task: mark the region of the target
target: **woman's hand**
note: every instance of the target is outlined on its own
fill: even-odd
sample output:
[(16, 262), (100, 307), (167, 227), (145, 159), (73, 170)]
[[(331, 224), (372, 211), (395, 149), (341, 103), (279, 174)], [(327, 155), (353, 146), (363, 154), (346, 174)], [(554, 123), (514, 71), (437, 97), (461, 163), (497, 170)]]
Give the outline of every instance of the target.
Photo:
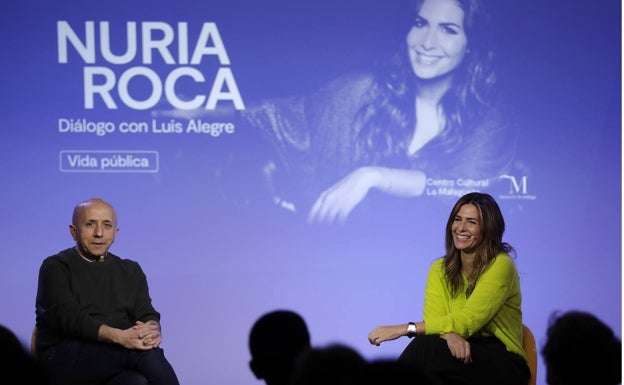
[(309, 212), (308, 219), (309, 223), (341, 223), (346, 220), (354, 208), (365, 198), (371, 188), (376, 188), (383, 192), (397, 196), (406, 197), (421, 196), (424, 190), (426, 177), (422, 171), (417, 170), (395, 169), (383, 167), (367, 166), (357, 169), (321, 193)]
[(472, 362), (471, 356), (470, 343), (460, 335), (452, 332), (441, 335), (441, 338), (446, 339), (448, 347), (453, 357), (454, 357), (466, 364)]
[(369, 333), (368, 338), (369, 342), (374, 345), (379, 346), (383, 342), (396, 339), (403, 336), (407, 335), (407, 324), (400, 324), (402, 325), (384, 326), (380, 326), (374, 329)]
[(371, 187), (377, 183), (380, 176), (378, 168), (372, 167), (361, 167), (352, 172), (335, 184), (323, 191), (310, 210), (308, 217), (308, 222), (328, 223), (332, 223), (336, 222), (341, 223), (345, 221), (352, 211), (366, 196)]

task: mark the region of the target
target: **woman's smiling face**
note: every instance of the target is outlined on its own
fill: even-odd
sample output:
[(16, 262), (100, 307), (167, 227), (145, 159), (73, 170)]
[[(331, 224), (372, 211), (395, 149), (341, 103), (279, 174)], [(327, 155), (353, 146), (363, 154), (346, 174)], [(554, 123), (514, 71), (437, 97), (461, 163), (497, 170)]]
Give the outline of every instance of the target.
[(472, 204), (468, 203), (461, 206), (454, 219), (451, 228), (455, 247), (459, 250), (466, 251), (472, 249), (481, 240), (481, 222), (480, 213), (477, 207)]
[(464, 12), (455, 0), (424, 0), (412, 27), (407, 35), (408, 54), (414, 74), (421, 79), (434, 79), (449, 74), (460, 65), (465, 55), (467, 48), (467, 38), (464, 28)]

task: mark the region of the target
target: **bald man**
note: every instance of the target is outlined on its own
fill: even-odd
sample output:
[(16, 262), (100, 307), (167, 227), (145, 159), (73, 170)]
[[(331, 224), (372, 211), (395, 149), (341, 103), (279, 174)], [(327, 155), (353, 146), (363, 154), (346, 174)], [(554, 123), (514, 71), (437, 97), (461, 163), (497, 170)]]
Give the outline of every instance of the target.
[(36, 303), (36, 321), (37, 329), (36, 344), (37, 356), (41, 361), (52, 384), (73, 384), (178, 385), (178, 380), (174, 370), (166, 358), (160, 345), (162, 341), (159, 313), (152, 306), (146, 276), (137, 262), (119, 257), (109, 252), (118, 232), (116, 213), (112, 205), (99, 198), (93, 198), (75, 205), (69, 231), (76, 245), (45, 259), (40, 267)]

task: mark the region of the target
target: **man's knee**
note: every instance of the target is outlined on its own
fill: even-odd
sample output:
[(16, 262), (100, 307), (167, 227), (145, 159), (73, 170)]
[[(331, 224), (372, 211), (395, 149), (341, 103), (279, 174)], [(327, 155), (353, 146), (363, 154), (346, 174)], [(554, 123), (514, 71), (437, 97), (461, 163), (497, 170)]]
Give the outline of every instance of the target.
[(125, 370), (118, 374), (106, 383), (106, 385), (148, 385), (147, 379), (141, 374), (135, 371), (131, 370)]

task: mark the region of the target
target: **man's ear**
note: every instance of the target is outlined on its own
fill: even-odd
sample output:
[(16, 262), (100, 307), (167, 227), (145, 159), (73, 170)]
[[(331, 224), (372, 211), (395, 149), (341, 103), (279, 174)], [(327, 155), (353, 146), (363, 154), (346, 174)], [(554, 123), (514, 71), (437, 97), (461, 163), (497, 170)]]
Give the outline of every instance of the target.
[(264, 378), (264, 374), (262, 368), (257, 362), (258, 361), (250, 360), (249, 362), (249, 366), (251, 370), (257, 379), (262, 379)]
[(70, 233), (71, 234), (74, 241), (77, 241), (77, 231), (76, 227), (72, 224), (73, 225), (69, 225), (69, 229)]

